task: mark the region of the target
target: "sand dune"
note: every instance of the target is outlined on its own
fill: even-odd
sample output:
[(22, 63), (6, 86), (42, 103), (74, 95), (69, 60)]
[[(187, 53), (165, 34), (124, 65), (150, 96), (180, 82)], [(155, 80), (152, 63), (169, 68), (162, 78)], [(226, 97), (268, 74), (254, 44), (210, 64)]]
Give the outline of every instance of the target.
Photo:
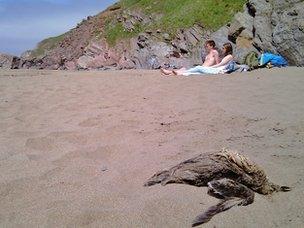
[(275, 194), (270, 197), (257, 195), (254, 203), (246, 207), (236, 207), (213, 218), (205, 227), (302, 227), (304, 220), (303, 168), (304, 160), (303, 146), (304, 142), (304, 68), (287, 68), (283, 69), (262, 70), (225, 76), (163, 77), (156, 71), (118, 71), (94, 72), (38, 71), (30, 70), (0, 71), (0, 227), (189, 227), (194, 217), (217, 201), (206, 194), (206, 188), (199, 188), (183, 185), (154, 186), (149, 188), (143, 187), (143, 183), (157, 171), (165, 169), (197, 154), (220, 149), (224, 147), (235, 149), (249, 157), (262, 167), (273, 182), (293, 187), (292, 192)]

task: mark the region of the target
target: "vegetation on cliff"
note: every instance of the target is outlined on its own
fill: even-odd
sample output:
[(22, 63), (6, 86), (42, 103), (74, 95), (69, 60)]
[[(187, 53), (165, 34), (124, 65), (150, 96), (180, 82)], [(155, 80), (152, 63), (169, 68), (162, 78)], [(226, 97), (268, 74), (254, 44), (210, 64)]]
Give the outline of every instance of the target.
[(123, 10), (128, 11), (140, 11), (157, 19), (147, 26), (137, 26), (135, 30), (130, 33), (124, 30), (120, 23), (113, 23), (113, 21), (106, 27), (106, 35), (107, 41), (111, 44), (115, 44), (117, 40), (130, 37), (130, 36), (135, 35), (144, 30), (159, 29), (174, 36), (175, 32), (179, 29), (183, 28), (183, 29), (191, 27), (195, 24), (199, 24), (209, 30), (214, 31), (230, 21), (235, 13), (241, 10), (246, 0), (168, 0), (122, 0), (118, 3)]
[(177, 0), (121, 0), (120, 3), (124, 9), (130, 9), (139, 8), (143, 10), (147, 13), (151, 15), (156, 14), (161, 14), (162, 16), (160, 20), (154, 25), (165, 30), (175, 30), (179, 28), (187, 28), (191, 26), (196, 23), (201, 24), (207, 28), (212, 29), (216, 29), (229, 21), (233, 16), (236, 12), (241, 10), (246, 0)]
[(52, 37), (50, 37), (39, 42), (35, 50), (32, 51), (31, 56), (39, 58), (39, 57), (43, 57), (43, 56), (47, 51), (51, 50), (61, 41), (62, 41), (65, 35), (65, 33), (58, 36)]
[[(183, 28), (188, 28), (196, 24), (198, 24), (209, 30), (214, 31), (223, 25), (229, 22), (235, 13), (241, 10), (246, 0), (121, 0), (113, 6), (109, 8), (104, 12), (95, 16), (94, 19), (103, 20), (104, 27), (93, 32), (92, 38), (99, 39), (104, 37), (111, 46), (115, 45), (118, 40), (131, 38), (143, 31), (160, 29), (161, 31), (166, 32), (173, 36), (178, 29)], [(140, 12), (151, 17), (152, 18), (151, 23), (146, 24), (136, 23), (131, 32), (125, 29), (121, 22), (117, 21), (117, 15), (122, 12)], [(35, 50), (31, 54), (32, 57), (40, 57), (47, 53), (59, 44), (69, 32), (65, 33), (65, 34), (55, 37), (48, 38), (40, 42)]]

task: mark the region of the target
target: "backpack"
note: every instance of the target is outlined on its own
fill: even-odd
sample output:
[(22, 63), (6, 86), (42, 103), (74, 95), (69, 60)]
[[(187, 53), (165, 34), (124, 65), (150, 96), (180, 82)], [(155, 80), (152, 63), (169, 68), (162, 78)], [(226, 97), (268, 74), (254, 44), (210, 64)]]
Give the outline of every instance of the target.
[(249, 69), (254, 69), (258, 68), (259, 64), (258, 53), (257, 53), (253, 51), (250, 52), (245, 56), (244, 63), (245, 64), (249, 66)]

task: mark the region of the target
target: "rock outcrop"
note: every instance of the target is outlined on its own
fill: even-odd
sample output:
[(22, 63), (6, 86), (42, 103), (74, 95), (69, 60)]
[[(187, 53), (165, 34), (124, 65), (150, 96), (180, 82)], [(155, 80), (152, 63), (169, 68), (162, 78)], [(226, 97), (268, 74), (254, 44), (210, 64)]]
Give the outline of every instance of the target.
[(245, 6), (244, 12), (236, 14), (228, 30), (228, 39), (235, 44), (235, 50), (238, 60), (240, 60), (250, 51), (268, 51), (280, 54), (286, 58), (290, 65), (304, 66), (304, 2), (300, 0), (249, 0)]
[(20, 64), (20, 58), (19, 58), (15, 56), (6, 54), (1, 54), (0, 52), (0, 68), (5, 69), (18, 69)]
[(243, 63), (245, 56), (252, 51), (259, 53), (264, 50), (280, 54), (286, 58), (290, 65), (304, 66), (304, 2), (300, 0), (248, 0), (243, 11), (236, 14), (230, 23), (213, 32), (207, 30), (201, 25), (195, 25), (186, 29), (180, 29), (173, 35), (158, 29), (148, 29), (132, 37), (117, 41), (115, 46), (108, 44), (105, 35), (107, 18), (112, 17), (113, 23), (121, 25), (125, 32), (130, 33), (136, 31), (137, 27), (146, 28), (152, 23), (158, 20), (163, 15), (146, 15), (138, 9), (133, 11), (121, 9), (120, 4), (115, 4), (102, 13), (84, 20), (73, 29), (65, 34), (41, 54), (37, 55), (37, 51), (27, 52), (19, 58), (5, 55), (0, 56), (0, 68), (23, 68), (75, 70), (82, 69), (88, 70), (93, 69), (131, 69), (135, 68), (148, 69), (187, 67), (201, 63), (204, 55), (203, 44), (207, 39), (214, 39), (219, 47), (226, 42), (232, 42), (236, 59), (239, 63)]

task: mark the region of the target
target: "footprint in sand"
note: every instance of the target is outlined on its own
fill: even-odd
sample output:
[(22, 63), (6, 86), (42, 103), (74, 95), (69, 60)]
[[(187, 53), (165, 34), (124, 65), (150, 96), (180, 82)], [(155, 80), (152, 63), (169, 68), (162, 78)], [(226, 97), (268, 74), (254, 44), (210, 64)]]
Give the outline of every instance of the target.
[(39, 151), (46, 150), (52, 150), (54, 147), (54, 140), (53, 138), (45, 137), (41, 137), (37, 138), (31, 138), (27, 139), (26, 143), (26, 147), (36, 150), (41, 150)]
[(78, 124), (81, 127), (93, 127), (99, 125), (103, 124), (102, 123), (101, 118), (97, 117), (92, 117), (94, 118), (89, 118), (83, 121)]
[(86, 211), (73, 217), (73, 219), (71, 219), (71, 223), (69, 225), (70, 227), (85, 226), (89, 226), (99, 220), (106, 221), (104, 220), (110, 217), (108, 216), (114, 216), (108, 212), (102, 211), (103, 210), (98, 211), (90, 210), (86, 210)]
[(83, 136), (85, 135), (80, 135), (76, 132), (66, 132), (62, 131), (64, 132), (53, 132), (44, 137), (30, 138), (27, 139), (25, 146), (28, 148), (41, 151), (50, 151), (54, 149), (59, 146), (61, 147), (67, 144), (86, 145), (87, 141), (87, 137)]
[(80, 145), (84, 145), (87, 143), (87, 139), (89, 139), (84, 135), (82, 135), (77, 132), (71, 131), (59, 131), (57, 132), (53, 132), (48, 135), (49, 138), (53, 138), (57, 141), (56, 142), (64, 143), (68, 142), (68, 143)]
[(77, 159), (84, 159), (91, 160), (95, 162), (108, 162), (114, 159), (112, 159), (112, 158), (117, 156), (117, 152), (118, 148), (115, 146), (101, 146), (103, 147), (99, 147), (95, 150), (89, 151), (91, 150), (81, 150), (71, 151), (55, 161), (54, 160), (54, 164), (61, 166), (67, 163), (72, 162)]
[(126, 127), (132, 128), (137, 127), (141, 125), (141, 122), (137, 120), (128, 119), (124, 119), (122, 120), (121, 121), (121, 125), (125, 126)]

